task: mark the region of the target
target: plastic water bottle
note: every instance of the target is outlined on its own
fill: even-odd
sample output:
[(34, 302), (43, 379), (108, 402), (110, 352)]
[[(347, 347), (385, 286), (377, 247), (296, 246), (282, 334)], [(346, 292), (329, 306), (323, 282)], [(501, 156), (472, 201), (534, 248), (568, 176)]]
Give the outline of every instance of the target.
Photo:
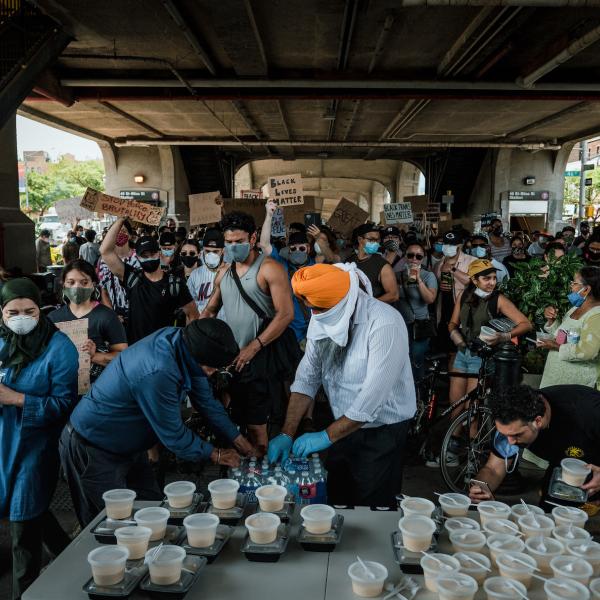
[(298, 497), (298, 477), (296, 472), (294, 469), (290, 469), (287, 474), (288, 480), (287, 488), (290, 493), (296, 498)]
[(251, 462), (246, 473), (240, 482), (239, 494), (240, 493), (246, 494), (248, 502), (256, 503), (257, 501), (255, 494), (256, 489), (264, 484), (264, 481), (259, 471), (256, 467), (256, 464)]
[(298, 503), (301, 505), (305, 505), (315, 503), (315, 498), (317, 497), (316, 484), (312, 477), (310, 475), (309, 471), (303, 471), (299, 480), (298, 487)]
[(327, 491), (326, 480), (320, 467), (316, 467), (313, 474), (316, 487), (316, 496), (313, 503), (320, 504), (327, 504)]
[(279, 485), (288, 488), (290, 481), (289, 477), (284, 474), (280, 467), (275, 467), (272, 475), (268, 478), (268, 482), (275, 485)]
[(270, 470), (268, 461), (265, 457), (261, 465), (261, 474), (263, 478), (263, 479), (267, 480), (269, 476)]

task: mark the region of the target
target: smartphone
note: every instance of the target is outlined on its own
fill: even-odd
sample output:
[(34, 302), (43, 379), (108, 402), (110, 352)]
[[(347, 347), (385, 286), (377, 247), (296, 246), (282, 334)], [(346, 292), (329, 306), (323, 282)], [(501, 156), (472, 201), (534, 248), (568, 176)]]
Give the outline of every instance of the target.
[(321, 214), (316, 212), (312, 212), (304, 214), (304, 223), (307, 228), (313, 225), (319, 227), (322, 225), (322, 221)]
[(487, 483), (483, 481), (474, 479), (470, 479), (470, 487), (475, 485), (479, 487), (483, 491), (487, 493), (492, 497), (493, 497), (493, 495)]
[(526, 341), (536, 344), (538, 343), (538, 340), (527, 337), (526, 336)]

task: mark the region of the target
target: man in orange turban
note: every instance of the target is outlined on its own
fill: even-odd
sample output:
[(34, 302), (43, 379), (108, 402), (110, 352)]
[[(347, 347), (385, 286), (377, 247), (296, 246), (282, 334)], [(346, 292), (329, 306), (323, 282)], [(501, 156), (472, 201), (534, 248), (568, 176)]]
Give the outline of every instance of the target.
[(341, 301), (347, 294), (350, 288), (350, 274), (336, 266), (325, 264), (316, 264), (316, 265), (299, 269), (293, 276), (291, 281), (294, 294), (308, 306), (319, 309), (330, 309)]

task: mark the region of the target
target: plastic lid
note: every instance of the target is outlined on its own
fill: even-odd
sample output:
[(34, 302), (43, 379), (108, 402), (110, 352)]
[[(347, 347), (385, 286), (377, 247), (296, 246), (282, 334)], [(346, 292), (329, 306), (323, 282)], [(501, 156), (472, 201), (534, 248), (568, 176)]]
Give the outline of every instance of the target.
[(581, 520), (588, 520), (588, 514), (584, 511), (578, 508), (573, 507), (561, 506), (558, 507), (554, 507), (552, 511), (553, 516), (556, 516), (564, 519), (580, 521)]
[(106, 565), (124, 563), (129, 557), (129, 550), (126, 546), (112, 545), (105, 545), (90, 551), (87, 558), (89, 565)]
[(550, 567), (559, 571), (568, 577), (577, 576), (591, 576), (593, 573), (593, 569), (589, 562), (581, 558), (574, 556), (557, 556), (551, 560)]
[(518, 520), (518, 524), (527, 528), (532, 529), (545, 529), (554, 528), (555, 524), (552, 519), (543, 515), (534, 515), (526, 514), (519, 517)]
[(186, 516), (183, 521), (183, 525), (187, 527), (200, 529), (209, 528), (213, 527), (219, 524), (220, 520), (218, 516), (211, 513), (196, 513)]
[(120, 538), (131, 540), (139, 540), (143, 539), (148, 538), (152, 535), (152, 529), (142, 526), (129, 526), (120, 528), (115, 531), (115, 535), (118, 541)]
[(565, 599), (582, 600), (587, 600), (590, 596), (589, 592), (584, 585), (572, 579), (560, 578), (554, 578), (547, 580), (544, 584), (544, 589), (547, 593), (551, 593), (556, 597)]
[(449, 537), (451, 542), (466, 545), (482, 543), (485, 543), (486, 539), (485, 535), (481, 531), (462, 530), (464, 531), (459, 530), (451, 533)]
[(246, 527), (250, 529), (265, 530), (273, 529), (274, 527), (278, 527), (281, 522), (280, 517), (272, 513), (268, 513), (258, 513), (250, 515), (246, 518), (245, 523)]
[(576, 555), (585, 558), (597, 559), (600, 558), (600, 543), (590, 540), (576, 540), (567, 542), (566, 546), (569, 552)]
[(462, 551), (454, 554), (453, 557), (459, 561), (461, 569), (466, 572), (474, 571), (475, 572), (487, 571), (491, 566), (491, 560), (486, 556), (477, 552)]
[(527, 590), (521, 582), (513, 579), (499, 576), (487, 578), (484, 584), (484, 589), (486, 593), (491, 592), (497, 598), (506, 598), (512, 600), (515, 598), (515, 593), (514, 588), (516, 588), (524, 595), (526, 595)]
[(336, 513), (335, 509), (328, 505), (322, 504), (314, 504), (303, 507), (300, 513), (301, 517), (306, 520), (322, 521), (323, 520), (332, 520)]
[[(183, 562), (186, 556), (186, 551), (182, 547), (173, 545), (164, 545), (158, 550), (154, 548), (148, 550), (145, 556), (147, 561), (155, 565), (165, 566), (171, 564)], [(157, 552), (156, 555), (152, 553)]]
[(471, 504), (471, 499), (467, 496), (462, 494), (456, 493), (446, 493), (439, 496), (439, 504), (446, 504), (450, 507), (454, 506), (458, 507), (462, 507)]
[(192, 482), (186, 481), (179, 481), (177, 482), (173, 482), (165, 486), (164, 491), (165, 495), (180, 496), (187, 495), (196, 491), (196, 484)]
[(537, 563), (533, 557), (523, 553), (513, 552), (504, 553), (497, 556), (496, 561), (499, 567), (503, 566), (514, 571), (525, 572), (534, 571), (537, 567)]
[(478, 585), (475, 579), (469, 575), (457, 573), (447, 575), (443, 574), (436, 578), (438, 590), (453, 594), (461, 594), (474, 593), (478, 590)]
[(132, 490), (126, 489), (112, 489), (114, 490), (109, 490), (103, 493), (102, 497), (104, 501), (118, 502), (133, 501), (136, 497), (136, 492)]
[(512, 551), (520, 552), (526, 546), (523, 540), (516, 536), (508, 534), (495, 534), (488, 537), (487, 542), (488, 547), (495, 550)]
[(463, 529), (477, 530), (478, 532), (480, 529), (480, 524), (476, 521), (470, 518), (466, 517), (453, 517), (446, 520), (445, 527), (448, 531), (453, 531)]
[(282, 486), (274, 484), (270, 484), (268, 485), (262, 486), (256, 489), (255, 494), (257, 498), (270, 499), (275, 499), (284, 498), (287, 494), (287, 489)]
[(363, 561), (369, 570), (376, 578), (371, 578), (363, 566), (358, 561), (351, 564), (348, 568), (348, 574), (352, 579), (363, 582), (380, 582), (388, 577), (388, 571), (386, 567), (380, 563), (369, 561)]
[(235, 480), (231, 479), (218, 479), (213, 481), (208, 484), (208, 488), (209, 492), (224, 493), (230, 493), (239, 489), (239, 482)]
[(167, 519), (170, 517), (170, 513), (168, 509), (160, 507), (148, 507), (137, 511), (134, 517), (135, 520), (141, 522), (147, 522), (162, 521)]
[(541, 554), (562, 554), (564, 551), (564, 545), (558, 540), (554, 538), (542, 536), (536, 536), (527, 539), (525, 542), (527, 549), (533, 552)]
[(459, 561), (454, 557), (449, 555), (438, 553), (429, 553), (423, 555), (420, 560), (421, 567), (430, 571), (441, 572), (448, 572), (457, 570), (461, 567)]
[(561, 467), (566, 469), (566, 470), (581, 474), (590, 472), (591, 468), (587, 467), (585, 462), (575, 458), (566, 458), (561, 461)]
[(484, 501), (479, 503), (477, 507), (478, 511), (491, 514), (500, 513), (510, 513), (510, 507), (506, 504), (501, 502), (495, 501)]
[(568, 541), (570, 540), (583, 539), (583, 540), (591, 538), (591, 534), (586, 530), (582, 528), (575, 526), (564, 525), (564, 526), (555, 527), (553, 531), (554, 537)]

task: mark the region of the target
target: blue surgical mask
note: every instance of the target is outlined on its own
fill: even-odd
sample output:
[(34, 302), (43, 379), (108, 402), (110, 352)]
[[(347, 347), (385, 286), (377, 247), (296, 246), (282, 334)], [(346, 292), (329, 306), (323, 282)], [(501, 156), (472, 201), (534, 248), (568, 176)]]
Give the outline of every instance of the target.
[(580, 307), (583, 303), (587, 297), (581, 296), (580, 292), (570, 292), (567, 297), (572, 306), (576, 307)]
[(379, 242), (374, 242), (370, 241), (365, 243), (364, 250), (366, 254), (371, 254), (369, 255), (376, 254), (378, 251), (380, 246)]
[(345, 240), (341, 238), (339, 238), (336, 240), (336, 244), (339, 249), (344, 249), (346, 244)]
[(443, 248), (443, 244), (441, 243), (435, 243), (434, 246), (434, 251), (440, 253), (441, 253)]
[(250, 251), (250, 242), (240, 243), (229, 243), (225, 242), (225, 258), (226, 262), (244, 262), (248, 258)]
[(482, 258), (486, 257), (487, 253), (486, 248), (482, 246), (476, 246), (478, 247), (473, 247), (471, 250), (471, 255), (478, 258)]
[(174, 255), (175, 251), (174, 249), (164, 249), (160, 251), (166, 257), (171, 257)]

